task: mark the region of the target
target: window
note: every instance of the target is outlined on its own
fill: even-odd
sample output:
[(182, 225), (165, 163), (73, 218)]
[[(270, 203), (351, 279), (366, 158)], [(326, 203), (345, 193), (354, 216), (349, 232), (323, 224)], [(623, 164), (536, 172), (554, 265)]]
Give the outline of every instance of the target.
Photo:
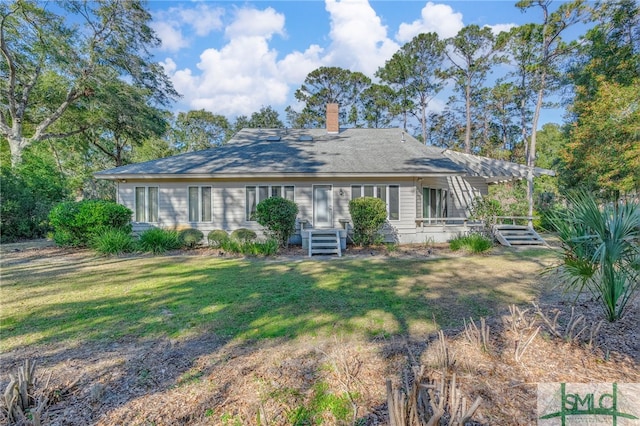
[(256, 207), (258, 203), (270, 197), (282, 197), (289, 200), (294, 201), (294, 186), (284, 185), (262, 185), (260, 186), (247, 186), (245, 189), (245, 208), (246, 220), (251, 221), (255, 220)]
[(200, 186), (192, 186), (188, 188), (188, 202), (189, 222), (212, 222), (212, 187), (208, 186), (198, 187)]
[(379, 198), (384, 201), (387, 206), (388, 220), (399, 220), (399, 185), (351, 185), (351, 199), (362, 197), (374, 197)]
[(395, 185), (390, 185), (388, 188), (388, 212), (390, 220), (399, 220), (399, 186)]
[(158, 187), (135, 187), (135, 222), (158, 222)]
[(447, 208), (448, 191), (444, 189), (427, 188), (423, 188), (423, 218), (434, 220), (445, 218), (448, 216), (448, 206)]

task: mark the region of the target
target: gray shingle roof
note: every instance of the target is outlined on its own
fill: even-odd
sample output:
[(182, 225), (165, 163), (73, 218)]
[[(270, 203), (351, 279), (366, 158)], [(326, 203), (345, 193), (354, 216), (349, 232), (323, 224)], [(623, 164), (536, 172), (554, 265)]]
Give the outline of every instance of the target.
[(208, 176), (289, 175), (311, 174), (322, 175), (346, 175), (363, 174), (394, 175), (463, 174), (466, 170), (441, 153), (441, 149), (426, 146), (398, 129), (346, 129), (337, 134), (329, 134), (323, 129), (243, 129), (226, 144), (220, 147), (120, 167), (96, 173), (97, 178), (118, 178), (139, 176), (162, 175)]
[[(243, 129), (223, 146), (120, 167), (96, 173), (97, 178), (114, 179), (144, 177), (224, 177), (317, 175), (336, 176), (371, 175), (404, 176), (421, 176), (451, 174), (479, 176), (497, 181), (507, 178), (526, 178), (527, 168), (518, 164), (444, 150), (424, 145), (414, 138), (398, 129), (345, 129), (337, 134), (328, 134), (325, 129)], [(535, 174), (552, 174), (553, 172), (536, 169)]]

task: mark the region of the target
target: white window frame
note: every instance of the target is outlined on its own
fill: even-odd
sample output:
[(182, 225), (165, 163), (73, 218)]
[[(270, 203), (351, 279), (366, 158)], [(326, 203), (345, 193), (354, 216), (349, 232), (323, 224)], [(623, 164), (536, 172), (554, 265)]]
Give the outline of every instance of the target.
[[(351, 199), (364, 197), (367, 196), (371, 196), (382, 199), (385, 203), (387, 212), (387, 219), (390, 221), (399, 221), (401, 216), (400, 197), (400, 185), (394, 184), (350, 184), (351, 194)], [(390, 217), (391, 208), (390, 205), (389, 188), (391, 187), (398, 188), (397, 209), (397, 218), (392, 220)], [(373, 195), (365, 195), (365, 188), (372, 188), (371, 193)], [(354, 196), (354, 188), (358, 188), (359, 196)], [(380, 191), (381, 187), (384, 187), (384, 193)]]
[[(245, 185), (245, 221), (254, 221), (256, 220), (251, 218), (251, 213), (249, 209), (248, 196), (248, 192), (249, 188), (253, 188), (255, 195), (255, 208), (262, 201), (267, 198), (278, 196), (284, 197), (286, 193), (285, 188), (292, 188), (292, 197), (291, 201), (295, 202), (295, 185), (288, 185), (284, 184), (276, 185), (265, 185), (258, 184), (254, 185)], [(279, 188), (280, 195), (273, 195), (273, 188)], [(266, 188), (266, 197), (260, 195), (261, 188)]]
[[(209, 223), (213, 222), (213, 187), (210, 185), (203, 185), (199, 186), (193, 185), (187, 187), (187, 209), (188, 221), (191, 223), (201, 222), (204, 223)], [(203, 217), (204, 210), (203, 212), (203, 189), (208, 187), (209, 191), (209, 204), (210, 204), (208, 213), (210, 218), (206, 221)], [(197, 216), (193, 221), (191, 215), (191, 188), (198, 188), (198, 193), (196, 202), (197, 204), (196, 208)]]
[[(159, 219), (159, 196), (160, 194), (158, 186), (134, 186), (134, 218), (136, 223), (158, 223)], [(138, 221), (138, 208), (140, 207), (138, 204), (138, 189), (141, 189), (144, 188), (144, 204), (142, 207), (144, 214), (144, 221)], [(154, 188), (156, 193), (155, 208), (155, 212), (150, 211), (155, 205), (149, 202), (151, 198), (150, 188)], [(154, 216), (153, 214), (154, 212), (157, 220), (153, 221), (149, 221), (150, 217)]]

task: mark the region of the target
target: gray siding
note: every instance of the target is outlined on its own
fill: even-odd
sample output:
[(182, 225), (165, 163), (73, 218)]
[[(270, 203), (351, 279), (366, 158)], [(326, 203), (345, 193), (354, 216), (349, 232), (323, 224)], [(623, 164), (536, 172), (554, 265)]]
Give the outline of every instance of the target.
[[(182, 229), (191, 227), (199, 229), (206, 234), (213, 229), (223, 229), (229, 231), (242, 227), (261, 231), (260, 225), (253, 221), (247, 221), (245, 217), (245, 187), (264, 185), (291, 185), (295, 187), (294, 197), (299, 209), (298, 219), (306, 222), (305, 227), (313, 227), (313, 185), (332, 185), (333, 228), (343, 227), (341, 220), (350, 220), (348, 205), (351, 198), (351, 185), (398, 185), (400, 190), (399, 220), (389, 221), (387, 231), (389, 241), (410, 242), (425, 242), (424, 229), (416, 225), (416, 218), (422, 215), (422, 187), (449, 189), (450, 193), (449, 206), (449, 216), (466, 217), (466, 209), (472, 199), (478, 195), (487, 193), (487, 185), (482, 178), (441, 177), (437, 178), (385, 180), (381, 179), (367, 179), (349, 180), (345, 179), (323, 180), (310, 179), (258, 181), (247, 180), (241, 181), (219, 180), (136, 182), (118, 183), (118, 201), (133, 211), (135, 220), (135, 186), (157, 186), (159, 190), (159, 223), (134, 223), (134, 231), (140, 231), (151, 226)], [(188, 186), (212, 186), (212, 222), (188, 222)], [(433, 239), (437, 241), (443, 238)]]

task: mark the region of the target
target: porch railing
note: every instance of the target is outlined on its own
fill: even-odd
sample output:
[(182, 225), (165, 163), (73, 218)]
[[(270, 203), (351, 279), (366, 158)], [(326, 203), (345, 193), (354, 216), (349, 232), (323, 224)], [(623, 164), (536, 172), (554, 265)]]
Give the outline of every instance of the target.
[(465, 228), (483, 227), (483, 221), (474, 220), (464, 217), (446, 217), (444, 218), (415, 218), (416, 225), (422, 229), (426, 226), (461, 226)]
[(516, 221), (527, 221), (528, 226), (533, 227), (533, 221), (539, 218), (536, 216), (493, 216), (493, 222), (497, 224), (505, 224), (505, 221), (510, 221), (512, 225), (517, 225)]

